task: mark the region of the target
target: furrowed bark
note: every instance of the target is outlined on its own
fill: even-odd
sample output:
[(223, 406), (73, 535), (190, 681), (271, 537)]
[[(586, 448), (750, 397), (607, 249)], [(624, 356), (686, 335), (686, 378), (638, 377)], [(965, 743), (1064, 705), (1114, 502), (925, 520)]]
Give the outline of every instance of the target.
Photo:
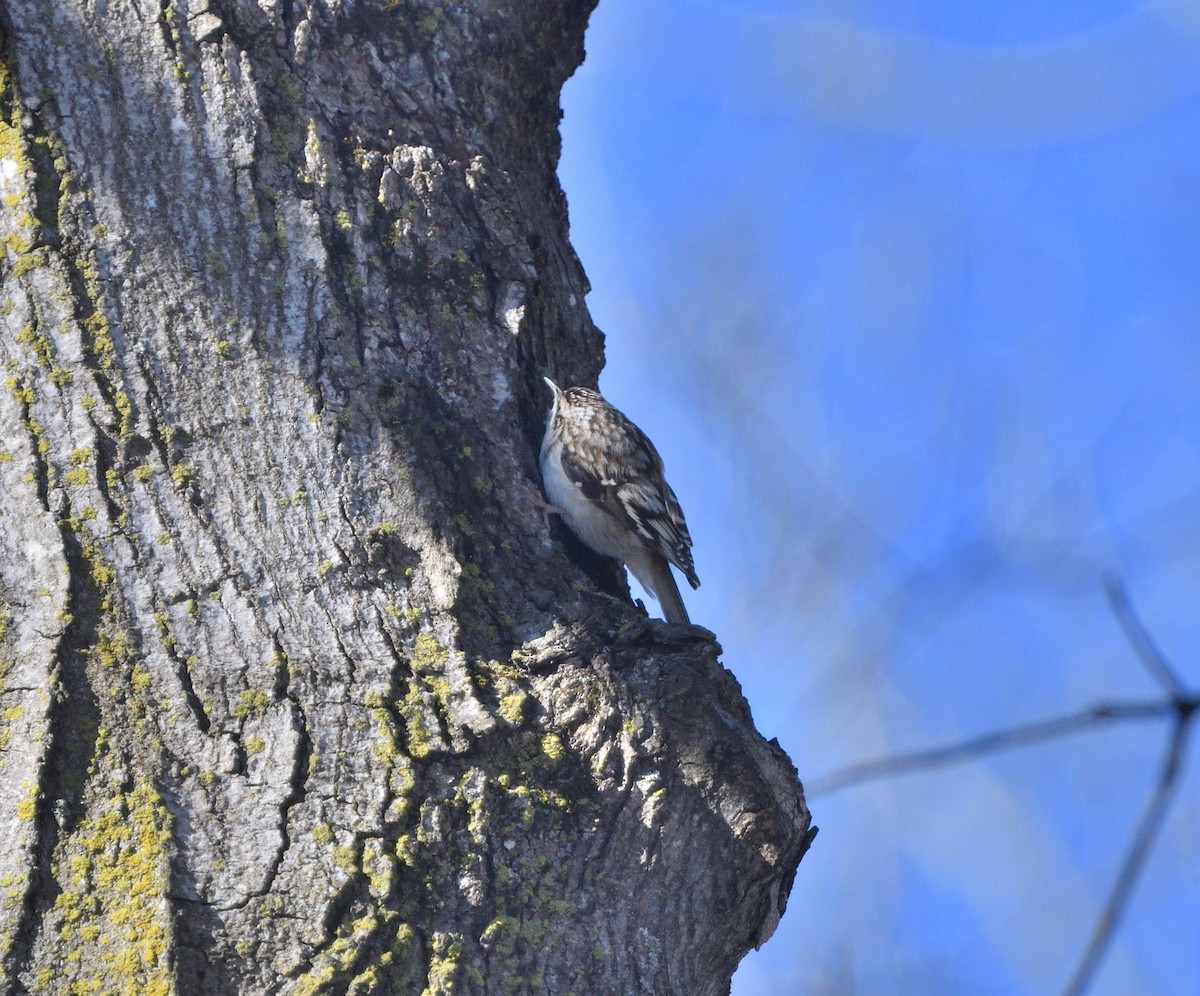
[(567, 240), (566, 204), (555, 178), (559, 88), (579, 62), (590, 2), (435, 3), (430, 0), (4, 0), (0, 144), (0, 360), (0, 822), (0, 968), (9, 992), (723, 993), (740, 956), (773, 930), (808, 838), (809, 817), (790, 761), (755, 733), (745, 701), (708, 635), (645, 621), (597, 564), (583, 573), (539, 516), (536, 453), (546, 403), (540, 374), (594, 384), (603, 344), (583, 305), (587, 282)]

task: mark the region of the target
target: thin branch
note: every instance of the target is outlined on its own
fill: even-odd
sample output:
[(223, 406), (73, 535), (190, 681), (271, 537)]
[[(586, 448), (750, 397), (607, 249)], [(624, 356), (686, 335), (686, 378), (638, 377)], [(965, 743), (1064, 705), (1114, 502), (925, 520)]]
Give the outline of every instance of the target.
[(1182, 697), (1186, 692), (1186, 686), (1171, 666), (1137, 614), (1129, 598), (1123, 582), (1114, 576), (1109, 576), (1105, 582), (1105, 590), (1110, 605), (1127, 639), (1138, 657), (1153, 677), (1161, 683), (1173, 696)]
[(1106, 578), (1105, 588), (1109, 603), (1136, 656), (1170, 697), (1156, 701), (1135, 701), (1096, 705), (1076, 713), (989, 733), (959, 743), (864, 762), (843, 768), (810, 783), (807, 794), (811, 797), (885, 777), (953, 765), (993, 753), (1066, 735), (1110, 722), (1174, 717), (1169, 745), (1154, 788), (1146, 804), (1127, 853), (1079, 963), (1064, 990), (1064, 996), (1081, 996), (1088, 990), (1108, 950), (1143, 871), (1177, 789), (1193, 720), (1200, 711), (1200, 695), (1192, 694), (1165, 657), (1138, 616), (1120, 579)]
[(810, 798), (885, 777), (942, 767), (969, 761), (986, 754), (1010, 749), (1077, 732), (1105, 723), (1163, 718), (1178, 714), (1179, 706), (1173, 701), (1155, 700), (1100, 704), (1079, 712), (984, 734), (959, 743), (876, 759), (851, 765), (815, 779), (806, 786), (806, 795)]
[(1064, 996), (1081, 996), (1089, 987), (1094, 975), (1109, 947), (1121, 917), (1125, 911), (1176, 790), (1194, 710), (1180, 705), (1174, 732), (1156, 786), (1148, 801), (1125, 861), (1115, 881), (1104, 909), (1094, 929), (1087, 948), (1074, 974), (1064, 990)]

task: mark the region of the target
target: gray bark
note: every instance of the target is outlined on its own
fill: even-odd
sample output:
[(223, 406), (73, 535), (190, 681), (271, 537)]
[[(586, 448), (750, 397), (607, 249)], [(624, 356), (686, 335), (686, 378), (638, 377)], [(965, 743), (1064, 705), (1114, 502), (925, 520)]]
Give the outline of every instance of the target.
[(574, 557), (540, 519), (535, 456), (547, 399), (539, 375), (594, 384), (603, 344), (583, 305), (587, 282), (567, 242), (566, 206), (555, 177), (559, 88), (578, 63), (591, 0), (506, 0), (3, 0), (4, 74), (0, 111), (0, 350), (6, 381), (0, 395), (0, 963), (7, 992), (723, 993), (740, 956), (772, 933), (808, 838), (809, 818), (791, 762), (755, 732), (745, 701), (707, 632), (646, 621), (617, 587), (611, 566)]

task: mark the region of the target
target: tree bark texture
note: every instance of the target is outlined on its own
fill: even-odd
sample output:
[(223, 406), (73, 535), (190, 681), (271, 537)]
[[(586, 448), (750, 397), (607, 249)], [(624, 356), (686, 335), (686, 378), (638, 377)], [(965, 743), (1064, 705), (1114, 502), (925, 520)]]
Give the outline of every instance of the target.
[(587, 282), (567, 242), (566, 204), (555, 178), (559, 87), (579, 63), (590, 0), (1, 0), (0, 120), (0, 435), (0, 967), (8, 993), (723, 993), (742, 954), (772, 933), (809, 836), (809, 818), (791, 762), (755, 732), (745, 701), (705, 631), (647, 621), (617, 587), (612, 566), (575, 557), (539, 515), (536, 452), (548, 399), (539, 375), (594, 384), (603, 345), (583, 306)]

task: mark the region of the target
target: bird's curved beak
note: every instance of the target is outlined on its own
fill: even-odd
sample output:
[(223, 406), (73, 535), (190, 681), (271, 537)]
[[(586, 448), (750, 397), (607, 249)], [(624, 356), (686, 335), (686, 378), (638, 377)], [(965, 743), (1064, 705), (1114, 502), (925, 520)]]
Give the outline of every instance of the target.
[(562, 393), (562, 392), (558, 385), (548, 377), (543, 377), (545, 383), (551, 388), (556, 398)]

